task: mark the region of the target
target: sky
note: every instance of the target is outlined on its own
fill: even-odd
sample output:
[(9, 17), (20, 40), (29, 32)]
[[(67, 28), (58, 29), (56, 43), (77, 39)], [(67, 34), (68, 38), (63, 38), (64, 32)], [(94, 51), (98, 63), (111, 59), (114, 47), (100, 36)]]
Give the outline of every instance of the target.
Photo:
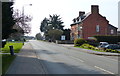
[[(14, 3), (15, 1), (14, 5), (14, 9), (20, 9), (18, 10), (22, 11), (22, 7), (24, 7), (24, 14), (29, 15), (31, 15), (33, 18), (31, 22), (31, 28), (32, 26), (31, 33), (28, 35), (34, 36), (38, 33), (40, 32), (40, 24), (42, 20), (46, 17), (47, 18), (49, 18), (49, 14), (50, 15), (56, 14), (61, 16), (59, 17), (61, 17), (63, 22), (64, 22), (65, 27), (63, 28), (70, 28), (70, 24), (74, 23), (73, 22), (72, 19), (78, 17), (79, 13), (79, 11), (85, 11), (85, 13), (91, 12), (91, 5), (99, 5), (99, 12), (101, 15), (106, 17), (110, 24), (115, 25), (113, 26), (118, 27), (118, 3), (120, 0), (15, 0)], [(29, 4), (32, 4), (32, 6), (29, 6)]]

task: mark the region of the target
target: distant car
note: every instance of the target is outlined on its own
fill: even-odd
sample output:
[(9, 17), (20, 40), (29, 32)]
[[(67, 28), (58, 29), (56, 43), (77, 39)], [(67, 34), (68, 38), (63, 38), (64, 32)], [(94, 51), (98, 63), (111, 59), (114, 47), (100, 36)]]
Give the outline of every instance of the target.
[(109, 45), (108, 42), (100, 42), (98, 47), (101, 48), (105, 48), (106, 45)]

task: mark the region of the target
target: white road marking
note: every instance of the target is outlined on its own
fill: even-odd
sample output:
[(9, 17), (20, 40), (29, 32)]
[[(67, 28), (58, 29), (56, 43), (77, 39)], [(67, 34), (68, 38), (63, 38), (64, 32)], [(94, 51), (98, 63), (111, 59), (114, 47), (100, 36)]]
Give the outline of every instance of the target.
[(111, 74), (115, 74), (111, 72), (104, 69), (97, 66), (93, 66), (96, 68), (106, 72)]
[(84, 62), (84, 61), (78, 58), (70, 56), (70, 57), (80, 61), (80, 62)]

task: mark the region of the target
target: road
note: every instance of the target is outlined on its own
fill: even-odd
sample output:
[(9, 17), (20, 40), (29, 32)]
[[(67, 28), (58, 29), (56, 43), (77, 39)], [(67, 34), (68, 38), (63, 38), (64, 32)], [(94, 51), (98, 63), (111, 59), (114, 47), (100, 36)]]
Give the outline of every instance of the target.
[(42, 66), (44, 70), (45, 74), (118, 74), (118, 61), (115, 57), (115, 60), (114, 58), (102, 56), (91, 54), (76, 50), (65, 47), (62, 46), (54, 43), (45, 42), (41, 41), (31, 40), (33, 41), (29, 41), (32, 46), (32, 47), (36, 53), (39, 60), (42, 65)]

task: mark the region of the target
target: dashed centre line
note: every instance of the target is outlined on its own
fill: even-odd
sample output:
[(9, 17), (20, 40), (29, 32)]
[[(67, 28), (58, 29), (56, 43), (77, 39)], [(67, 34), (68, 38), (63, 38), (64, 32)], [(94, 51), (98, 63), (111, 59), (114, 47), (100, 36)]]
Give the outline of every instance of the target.
[(111, 72), (104, 69), (97, 66), (93, 66), (96, 68), (106, 72), (110, 74), (115, 74)]

